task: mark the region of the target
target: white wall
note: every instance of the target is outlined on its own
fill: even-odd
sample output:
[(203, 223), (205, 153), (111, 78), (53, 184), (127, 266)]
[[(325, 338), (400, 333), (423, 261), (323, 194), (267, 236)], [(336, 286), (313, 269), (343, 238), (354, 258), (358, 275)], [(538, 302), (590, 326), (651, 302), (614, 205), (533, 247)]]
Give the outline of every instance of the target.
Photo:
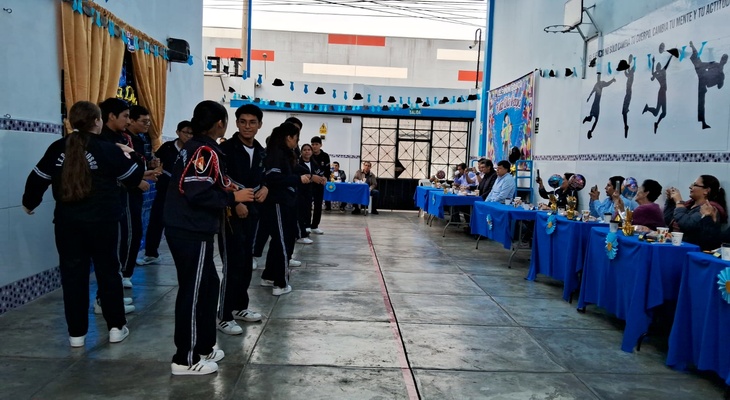
[[(616, 93), (605, 92), (601, 107), (601, 118), (594, 138), (588, 141), (586, 134), (589, 124), (580, 124), (592, 104), (585, 101), (595, 82), (595, 68), (588, 70), (587, 80), (572, 77), (542, 78), (538, 81), (535, 116), (540, 118), (540, 129), (533, 142), (536, 165), (542, 176), (570, 171), (585, 175), (589, 187), (595, 185), (602, 189), (611, 175), (633, 176), (639, 180), (656, 178), (664, 187), (677, 186), (687, 198), (689, 185), (699, 174), (714, 174), (724, 186), (730, 186), (728, 162), (686, 162), (687, 155), (711, 152), (728, 153), (728, 119), (726, 110), (714, 115), (713, 134), (693, 132), (689, 137), (681, 120), (664, 120), (659, 138), (652, 133), (650, 123), (639, 120), (644, 103), (656, 98), (658, 85), (648, 80), (646, 53), (657, 53), (657, 43), (667, 40), (667, 48), (684, 46), (694, 37), (695, 43), (707, 39), (717, 47), (704, 54), (717, 60), (725, 52), (730, 32), (726, 25), (718, 25), (713, 29), (706, 29), (702, 22), (696, 22), (689, 34), (683, 31), (657, 36), (649, 49), (636, 45), (598, 62), (607, 80), (616, 77)], [(578, 34), (549, 34), (542, 31), (544, 26), (562, 23), (564, 0), (496, 0), (492, 87), (500, 86), (535, 68), (561, 70), (575, 66), (580, 74), (582, 63), (582, 40)], [(611, 32), (642, 18), (640, 26), (650, 29), (664, 20), (646, 20), (646, 15), (663, 6), (674, 7), (670, 13), (673, 17), (710, 1), (630, 0), (599, 0), (591, 13), (604, 34), (603, 45), (612, 43)], [(697, 80), (687, 56), (681, 64), (675, 58), (670, 75), (683, 69), (691, 71), (669, 78), (670, 116), (685, 112), (687, 120), (696, 121)], [(625, 78), (614, 74), (606, 76), (608, 60), (616, 67), (619, 54), (625, 58), (632, 51), (639, 57), (630, 117), (635, 119), (629, 125), (636, 125), (628, 139), (624, 139), (621, 115)], [(730, 99), (730, 89), (710, 88), (708, 100), (725, 105)], [(657, 158), (656, 153), (664, 153), (684, 161), (629, 161), (647, 157), (653, 160)], [(580, 200), (582, 205), (588, 205), (588, 190), (583, 190)], [(688, 98), (686, 103), (672, 102), (672, 96)], [(672, 88), (678, 89), (684, 85), (683, 93), (671, 92)], [(727, 17), (730, 8), (718, 11)], [(519, 30), (514, 26), (519, 19)]]
[[(40, 0), (26, 1), (14, 0), (2, 5), (13, 9), (12, 15), (0, 11), (0, 46), (3, 50), (0, 66), (0, 118), (7, 114), (14, 120), (61, 124), (60, 110), (61, 86), (60, 78), (61, 54), (60, 2), (56, 0)], [(21, 199), (27, 175), (43, 154), (50, 143), (58, 139), (59, 135), (11, 130), (0, 130), (0, 199), (0, 287), (59, 265), (54, 242), (52, 215), (54, 203), (49, 190), (34, 216), (28, 216), (22, 211)], [(129, 24), (164, 43), (168, 36), (182, 38), (190, 43), (192, 53), (197, 56), (196, 63), (200, 67), (202, 35), (202, 0), (160, 0), (153, 2), (138, 0), (99, 2)], [(189, 119), (195, 104), (203, 99), (201, 69), (183, 64), (173, 64), (168, 76), (165, 134), (174, 135), (175, 126), (182, 118)]]

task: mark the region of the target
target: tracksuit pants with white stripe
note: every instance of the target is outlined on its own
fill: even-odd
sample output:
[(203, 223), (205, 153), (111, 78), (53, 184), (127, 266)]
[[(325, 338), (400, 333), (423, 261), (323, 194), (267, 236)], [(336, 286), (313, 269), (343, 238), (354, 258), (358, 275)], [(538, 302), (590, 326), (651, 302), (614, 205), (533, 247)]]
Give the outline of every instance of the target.
[(223, 226), (218, 242), (223, 266), (223, 280), (221, 284), (218, 317), (221, 321), (233, 321), (232, 311), (248, 310), (249, 301), (248, 290), (252, 276), (254, 239), (256, 227), (258, 223), (258, 217), (256, 213), (250, 213), (247, 218), (238, 218), (234, 211), (234, 216), (227, 218)]
[(284, 288), (288, 285), (288, 272), (289, 248), (293, 249), (294, 240), (296, 225), (296, 215), (294, 211), (294, 207), (273, 203), (264, 203), (262, 209), (260, 224), (266, 226), (269, 232), (271, 239), (268, 250), (265, 269), (262, 273), (261, 278), (265, 280), (270, 280), (274, 281), (274, 286)]
[(60, 262), (60, 270), (65, 312), (69, 335), (75, 337), (86, 335), (88, 331), (89, 307), (89, 286), (90, 262), (94, 263), (94, 272), (97, 279), (98, 297), (103, 305), (102, 311), (108, 328), (122, 328), (126, 323), (124, 312), (122, 279), (120, 273), (120, 264), (118, 256), (118, 224), (111, 222), (86, 223), (77, 221), (71, 222), (55, 221), (55, 240)]
[(175, 229), (167, 228), (166, 233), (168, 245), (176, 266), (179, 289), (176, 300), (175, 315), (175, 326), (174, 339), (177, 350), (171, 362), (181, 365), (193, 365), (199, 361), (199, 355), (206, 355), (211, 353), (216, 340), (216, 315), (219, 287), (219, 279), (215, 268), (213, 256), (213, 248), (214, 244), (213, 235), (204, 240), (192, 238)]
[(127, 207), (121, 224), (120, 259), (122, 263), (122, 273), (124, 278), (131, 278), (133, 274), (136, 263), (137, 256), (141, 246), (142, 233), (142, 219), (143, 193), (136, 191), (128, 191)]

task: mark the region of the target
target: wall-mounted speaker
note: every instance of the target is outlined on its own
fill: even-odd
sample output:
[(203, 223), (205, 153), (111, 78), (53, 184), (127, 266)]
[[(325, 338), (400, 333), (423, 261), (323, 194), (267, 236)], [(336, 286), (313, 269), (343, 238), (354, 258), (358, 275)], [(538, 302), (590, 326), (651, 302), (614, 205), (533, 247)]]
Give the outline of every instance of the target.
[(189, 43), (183, 39), (169, 38), (167, 39), (168, 53), (168, 57), (170, 62), (174, 62), (187, 63), (190, 53)]

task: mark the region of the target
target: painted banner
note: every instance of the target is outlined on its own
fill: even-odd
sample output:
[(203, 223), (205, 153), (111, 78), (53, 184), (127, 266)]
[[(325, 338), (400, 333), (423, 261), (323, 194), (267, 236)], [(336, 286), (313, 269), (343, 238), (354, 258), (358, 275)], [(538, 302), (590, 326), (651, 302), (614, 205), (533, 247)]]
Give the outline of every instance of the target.
[(532, 159), (532, 135), (534, 128), (533, 114), (535, 89), (535, 73), (532, 72), (510, 83), (489, 91), (488, 114), (487, 158), (496, 163), (501, 160), (507, 160), (511, 149), (515, 146), (519, 148), (525, 159)]
[(584, 99), (581, 120), (580, 147), (585, 152), (647, 152), (710, 151), (728, 148), (730, 90), (725, 83), (725, 68), (730, 50), (727, 22), (730, 17), (730, 0), (681, 0), (659, 9), (628, 25), (589, 43), (587, 60), (596, 60), (588, 70), (582, 89)]

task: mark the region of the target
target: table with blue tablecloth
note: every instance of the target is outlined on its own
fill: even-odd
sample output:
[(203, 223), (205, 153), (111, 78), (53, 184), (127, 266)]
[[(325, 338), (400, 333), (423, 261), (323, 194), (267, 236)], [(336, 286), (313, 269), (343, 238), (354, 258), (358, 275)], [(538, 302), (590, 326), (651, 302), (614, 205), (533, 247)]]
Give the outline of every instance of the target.
[(583, 266), (586, 250), (586, 246), (592, 227), (608, 226), (599, 222), (585, 222), (569, 220), (565, 217), (556, 215), (554, 230), (550, 234), (547, 229), (549, 214), (540, 211), (537, 215), (534, 230), (530, 269), (526, 278), (531, 281), (535, 280), (538, 274), (543, 274), (564, 282), (563, 299), (567, 301), (571, 300), (572, 294), (580, 285), (579, 273), (583, 270)]
[(417, 186), (414, 195), (414, 203), (416, 207), (424, 211), (428, 210), (427, 209), (428, 200), (428, 194), (432, 191), (443, 191), (443, 189), (437, 188), (430, 186)]
[[(462, 195), (449, 193), (445, 194), (439, 190), (433, 190), (428, 192), (427, 212), (432, 218), (444, 218), (444, 210), (447, 206), (450, 208), (453, 216), (453, 208), (460, 206), (467, 206), (471, 207), (476, 201), (481, 201), (481, 197), (473, 195)], [(456, 225), (457, 226), (467, 225), (469, 222), (454, 222), (449, 220), (443, 230), (442, 236), (445, 236), (446, 229), (450, 226)]]
[(596, 227), (591, 230), (587, 245), (582, 277), (578, 308), (585, 308), (585, 304), (595, 304), (626, 321), (621, 349), (627, 352), (632, 352), (638, 341), (647, 331), (652, 319), (653, 313), (652, 309), (678, 297), (683, 263), (687, 253), (700, 250), (698, 246), (687, 243), (675, 247), (671, 244), (640, 241), (637, 234), (626, 238), (620, 231), (616, 234), (618, 246), (615, 259), (608, 259), (605, 241), (610, 228)]
[(682, 370), (690, 364), (700, 370), (710, 370), (715, 372), (730, 386), (730, 305), (722, 296), (718, 286), (720, 272), (730, 268), (730, 263), (704, 253), (689, 253), (686, 257), (683, 268), (675, 317), (669, 340), (669, 349), (666, 364)]
[(324, 196), (324, 201), (335, 201), (359, 205), (368, 205), (369, 203), (370, 194), (369, 185), (357, 183), (335, 182), (329, 182), (325, 185)]
[(534, 221), (539, 212), (534, 210), (525, 210), (522, 208), (495, 202), (476, 202), (471, 217), (471, 233), (477, 235), (483, 236), (502, 244), (505, 249), (512, 249), (513, 227), (515, 221), (523, 220)]

